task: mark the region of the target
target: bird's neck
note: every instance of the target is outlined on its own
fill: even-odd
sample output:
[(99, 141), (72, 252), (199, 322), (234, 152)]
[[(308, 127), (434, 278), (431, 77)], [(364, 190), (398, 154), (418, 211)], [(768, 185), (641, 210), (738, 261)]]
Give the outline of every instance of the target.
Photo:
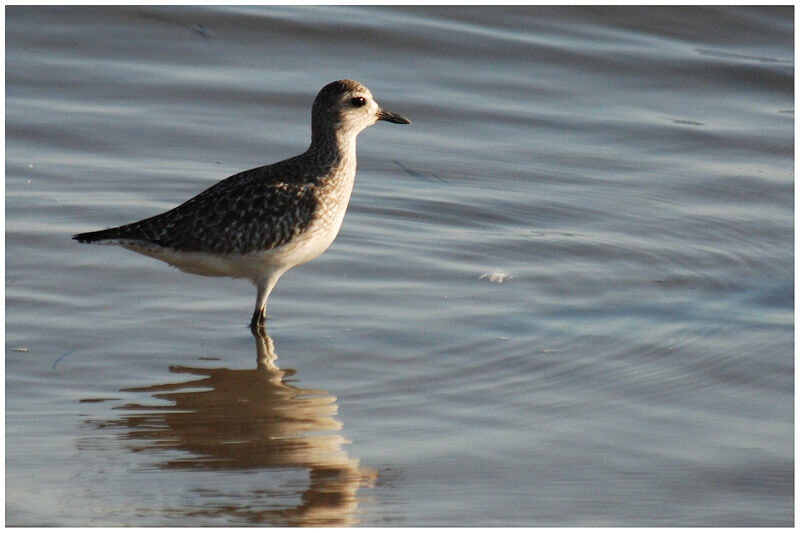
[(319, 166), (329, 171), (345, 166), (351, 165), (355, 166), (356, 154), (356, 134), (341, 131), (319, 132), (314, 131), (312, 137), (312, 141), (305, 155), (310, 158)]

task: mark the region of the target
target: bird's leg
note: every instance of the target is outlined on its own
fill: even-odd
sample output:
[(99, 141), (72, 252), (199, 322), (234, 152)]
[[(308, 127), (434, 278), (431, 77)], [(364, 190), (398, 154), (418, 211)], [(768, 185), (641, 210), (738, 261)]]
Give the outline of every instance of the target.
[(258, 329), (264, 327), (264, 321), (265, 317), (263, 309), (256, 308), (254, 312), (250, 323), (250, 327), (254, 332)]
[(262, 290), (262, 286), (258, 286), (258, 294), (255, 309), (250, 322), (250, 327), (254, 332), (259, 328), (263, 328), (266, 316), (266, 302), (268, 294), (267, 292)]
[(257, 298), (254, 313), (253, 313), (250, 325), (251, 330), (255, 333), (258, 328), (263, 328), (264, 322), (266, 318), (266, 306), (269, 295), (277, 282), (278, 276), (272, 276), (256, 280), (257, 292)]

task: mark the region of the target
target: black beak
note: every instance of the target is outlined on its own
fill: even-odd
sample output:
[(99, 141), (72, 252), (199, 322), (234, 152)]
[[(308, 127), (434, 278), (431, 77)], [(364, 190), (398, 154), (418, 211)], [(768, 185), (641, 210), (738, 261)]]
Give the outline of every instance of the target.
[(398, 114), (385, 111), (381, 109), (377, 112), (377, 116), (378, 120), (382, 120), (398, 124), (411, 124), (411, 121), (402, 116)]

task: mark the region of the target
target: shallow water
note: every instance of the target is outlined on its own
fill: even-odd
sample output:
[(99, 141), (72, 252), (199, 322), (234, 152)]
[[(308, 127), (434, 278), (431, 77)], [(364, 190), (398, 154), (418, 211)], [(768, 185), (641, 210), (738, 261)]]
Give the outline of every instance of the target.
[[(6, 515), (7, 525), (200, 525), (791, 526), (794, 520), (793, 391), (793, 8), (413, 8), (323, 7), (82, 8), (8, 6), (6, 10)], [(270, 299), (268, 328), (278, 359), (273, 361), (246, 328), (256, 291), (244, 281), (191, 276), (122, 249), (78, 246), (70, 235), (129, 222), (168, 209), (232, 173), (294, 155), (307, 147), (310, 103), (323, 84), (346, 76), (364, 82), (384, 107), (411, 118), (413, 127), (380, 124), (360, 134), (357, 184), (340, 237), (324, 256), (285, 275)]]

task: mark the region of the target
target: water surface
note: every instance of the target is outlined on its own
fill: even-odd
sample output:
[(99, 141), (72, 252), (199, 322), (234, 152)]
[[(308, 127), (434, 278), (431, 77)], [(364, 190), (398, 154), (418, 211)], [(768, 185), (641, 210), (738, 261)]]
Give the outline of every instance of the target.
[[(178, 7), (8, 7), (6, 11), (6, 519), (7, 525), (115, 526), (302, 525), (435, 526), (792, 526), (794, 521), (793, 362), (793, 8)], [(270, 299), (268, 331), (275, 346), (254, 341), (247, 327), (256, 291), (244, 281), (191, 276), (119, 248), (78, 246), (70, 235), (129, 222), (170, 208), (230, 174), (297, 154), (308, 146), (310, 104), (322, 85), (345, 76), (365, 83), (382, 106), (411, 118), (413, 128), (380, 123), (359, 136), (359, 175), (342, 233), (326, 255), (285, 275)]]

